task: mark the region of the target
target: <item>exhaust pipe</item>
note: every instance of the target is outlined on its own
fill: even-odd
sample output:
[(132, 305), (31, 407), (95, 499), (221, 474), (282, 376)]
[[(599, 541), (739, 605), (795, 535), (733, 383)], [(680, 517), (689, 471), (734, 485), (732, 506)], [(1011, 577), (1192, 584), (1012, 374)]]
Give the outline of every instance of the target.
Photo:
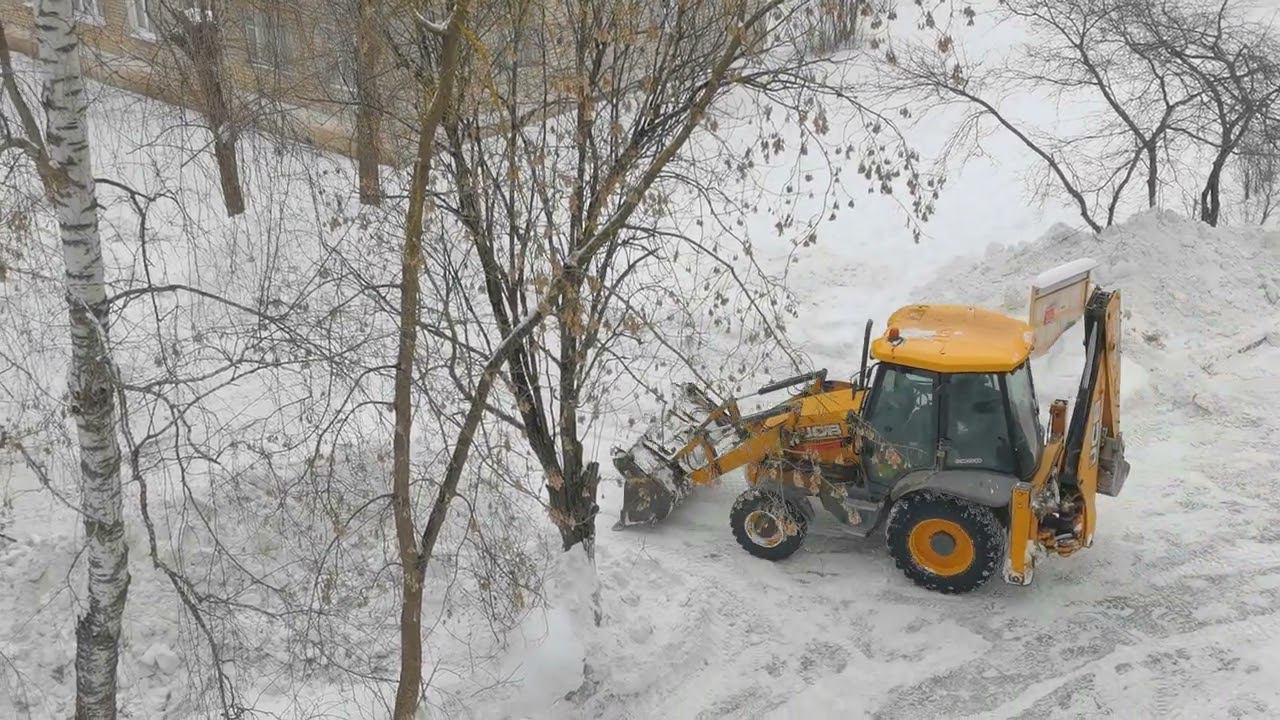
[(859, 375), (859, 380), (855, 390), (868, 388), (868, 379), (867, 375), (868, 371), (869, 353), (873, 324), (873, 320), (868, 320), (865, 326), (863, 347)]

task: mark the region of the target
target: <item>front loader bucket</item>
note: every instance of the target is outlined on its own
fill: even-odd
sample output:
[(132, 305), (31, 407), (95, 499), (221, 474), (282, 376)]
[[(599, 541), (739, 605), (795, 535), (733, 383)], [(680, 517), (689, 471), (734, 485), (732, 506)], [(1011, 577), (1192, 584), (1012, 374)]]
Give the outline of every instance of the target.
[(613, 458), (614, 465), (624, 478), (622, 512), (615, 529), (620, 529), (629, 525), (655, 523), (666, 518), (674, 507), (689, 494), (691, 487), (688, 477), (679, 465), (646, 446), (642, 440), (629, 450), (614, 449)]
[(613, 529), (620, 529), (630, 525), (655, 523), (666, 518), (677, 504), (690, 494), (692, 487), (687, 466), (691, 458), (684, 454), (677, 454), (668, 448), (684, 448), (690, 437), (710, 431), (716, 434), (731, 432), (734, 427), (718, 412), (719, 406), (699, 387), (688, 383), (679, 389), (671, 405), (655, 419), (640, 438), (628, 449), (615, 448), (612, 455), (614, 464), (624, 480), (623, 505), (620, 519)]

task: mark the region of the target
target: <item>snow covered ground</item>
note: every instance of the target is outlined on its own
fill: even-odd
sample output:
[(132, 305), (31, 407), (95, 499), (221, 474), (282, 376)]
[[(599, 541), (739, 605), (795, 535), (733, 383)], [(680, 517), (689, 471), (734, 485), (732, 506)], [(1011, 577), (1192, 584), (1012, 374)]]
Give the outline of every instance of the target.
[[(1280, 384), (1270, 370), (1280, 361), (1280, 234), (1249, 229), (1211, 229), (1167, 213), (1143, 213), (1096, 239), (1071, 231), (1069, 209), (1028, 205), (1022, 176), (1034, 165), (1014, 141), (997, 134), (985, 141), (986, 153), (953, 174), (919, 245), (913, 243), (893, 203), (870, 197), (822, 231), (817, 248), (797, 254), (787, 273), (803, 319), (791, 324), (792, 339), (835, 378), (855, 373), (863, 323), (912, 301), (959, 301), (1024, 314), (1028, 283), (1041, 270), (1085, 255), (1099, 260), (1098, 282), (1122, 290), (1125, 305), (1123, 425), (1133, 472), (1120, 499), (1102, 498), (1095, 547), (1066, 560), (1043, 560), (1029, 589), (993, 584), (969, 596), (945, 597), (917, 589), (892, 566), (880, 535), (854, 539), (822, 512), (802, 551), (776, 565), (750, 557), (735, 544), (727, 525), (728, 508), (744, 483), (738, 475), (697, 495), (659, 527), (608, 532), (621, 500), (620, 487), (602, 484), (598, 569), (605, 621), (593, 630), (575, 599), (582, 572), (577, 552), (565, 558), (544, 592), (551, 606), (535, 610), (485, 677), (440, 680), (462, 687), (497, 686), (428, 711), (433, 717), (628, 718), (1274, 717), (1280, 714), (1280, 648), (1275, 611), (1280, 605), (1280, 532), (1271, 527), (1280, 483), (1280, 453), (1268, 441), (1280, 433)], [(0, 718), (64, 716), (73, 679), (68, 573), (79, 532), (75, 515), (43, 489), (17, 462), (0, 458), (0, 613)], [(145, 558), (143, 535), (134, 529), (128, 632), (121, 672), (122, 709), (128, 717), (206, 717), (189, 697), (198, 690), (183, 658), (199, 649), (183, 630), (179, 604)], [(371, 717), (379, 714), (363, 688), (289, 688), (287, 677), (257, 703), (285, 717)], [(1069, 397), (1081, 357), (1078, 329), (1035, 366), (1042, 407), (1055, 397)], [(909, 132), (928, 156), (944, 141), (951, 117), (929, 116)], [(793, 257), (787, 241), (764, 242), (771, 222), (760, 220), (761, 262), (778, 270)], [(628, 439), (622, 430), (606, 427), (594, 450), (607, 468), (608, 445)], [(119, 140), (106, 146), (122, 166), (137, 149)], [(239, 225), (227, 235), (246, 243), (252, 235)], [(260, 222), (285, 224), (270, 208)]]

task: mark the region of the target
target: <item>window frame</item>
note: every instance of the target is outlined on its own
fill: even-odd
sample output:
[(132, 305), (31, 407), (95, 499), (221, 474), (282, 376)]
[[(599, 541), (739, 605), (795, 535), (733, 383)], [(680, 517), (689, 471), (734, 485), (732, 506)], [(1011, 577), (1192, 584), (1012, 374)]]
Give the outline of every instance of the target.
[[(246, 39), (246, 54), (249, 64), (256, 68), (280, 73), (287, 72), (289, 64), (288, 56), (289, 52), (285, 28), (281, 11), (277, 8), (265, 9), (253, 6), (245, 15), (244, 24)], [(263, 52), (261, 41), (266, 38), (270, 44), (268, 52)]]
[(155, 43), (158, 39), (158, 35), (155, 29), (155, 20), (150, 7), (153, 0), (126, 0), (127, 20), (129, 34), (133, 37)]
[[(84, 22), (91, 25), (100, 26), (105, 26), (105, 18), (102, 5), (103, 0), (71, 0), (73, 16), (79, 22)], [(85, 7), (90, 5), (93, 6), (91, 8)], [(32, 5), (35, 6), (33, 1)]]
[[(339, 24), (331, 19), (321, 23), (318, 30), (333, 61), (328, 63), (322, 85), (333, 95), (332, 100), (343, 103), (351, 103), (359, 99), (359, 69), (358, 44), (353, 34), (349, 43), (343, 41), (344, 36), (339, 32)], [(313, 42), (311, 46), (315, 47), (319, 43)]]

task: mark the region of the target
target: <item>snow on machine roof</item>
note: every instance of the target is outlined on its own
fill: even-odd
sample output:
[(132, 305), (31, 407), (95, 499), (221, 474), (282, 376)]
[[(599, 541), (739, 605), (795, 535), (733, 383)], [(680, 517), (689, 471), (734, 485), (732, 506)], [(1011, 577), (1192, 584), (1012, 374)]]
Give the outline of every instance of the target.
[(1033, 336), (1031, 326), (1024, 322), (995, 311), (964, 305), (911, 305), (898, 310), (889, 319), (885, 333), (872, 344), (872, 354), (876, 360), (944, 373), (971, 372), (1010, 372), (1026, 361), (1032, 349)]

